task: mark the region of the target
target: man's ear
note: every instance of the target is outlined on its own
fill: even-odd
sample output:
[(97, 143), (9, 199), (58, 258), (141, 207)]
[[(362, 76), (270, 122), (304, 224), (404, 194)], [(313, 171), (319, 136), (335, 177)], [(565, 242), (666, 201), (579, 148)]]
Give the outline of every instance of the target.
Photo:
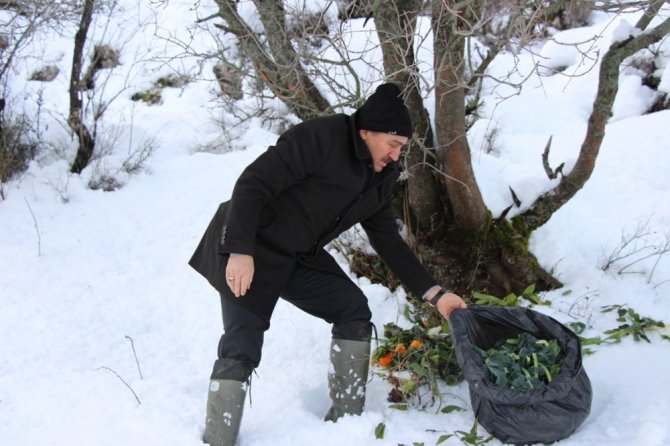
[(369, 133), (369, 130), (363, 129), (359, 129), (359, 136), (365, 141)]

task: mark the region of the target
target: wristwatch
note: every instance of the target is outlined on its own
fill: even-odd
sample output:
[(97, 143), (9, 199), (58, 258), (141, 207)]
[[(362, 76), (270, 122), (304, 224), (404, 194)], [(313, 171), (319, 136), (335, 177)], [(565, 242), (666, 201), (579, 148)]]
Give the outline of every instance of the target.
[(431, 305), (436, 306), (438, 301), (440, 300), (443, 295), (449, 292), (449, 291), (443, 288), (439, 288), (441, 289), (430, 299), (426, 299)]

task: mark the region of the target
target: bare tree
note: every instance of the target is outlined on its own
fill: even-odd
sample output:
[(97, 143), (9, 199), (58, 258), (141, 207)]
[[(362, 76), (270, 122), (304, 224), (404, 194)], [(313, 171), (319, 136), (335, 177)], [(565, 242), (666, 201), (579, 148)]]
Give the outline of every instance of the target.
[(83, 121), (83, 102), (81, 96), (84, 89), (82, 83), (82, 77), (84, 50), (87, 38), (88, 30), (92, 20), (95, 0), (85, 0), (80, 23), (79, 28), (75, 36), (72, 68), (69, 88), (70, 108), (68, 119), (68, 124), (77, 137), (79, 142), (78, 150), (74, 161), (71, 167), (71, 172), (76, 173), (80, 173), (88, 164), (93, 154), (95, 146), (95, 140), (91, 133)]
[[(3, 198), (2, 184), (24, 170), (28, 164), (40, 151), (41, 144), (39, 130), (33, 118), (28, 116), (20, 110), (15, 109), (15, 101), (10, 87), (12, 78), (21, 72), (21, 65), (29, 55), (31, 45), (35, 39), (52, 32), (59, 32), (75, 15), (76, 7), (73, 1), (54, 2), (49, 0), (0, 0), (0, 11), (2, 15), (0, 19), (0, 198)], [(43, 74), (49, 70), (45, 67)]]
[[(114, 0), (86, 0), (74, 41), (73, 61), (69, 87), (70, 107), (67, 121), (78, 142), (78, 150), (70, 170), (74, 173), (81, 173), (84, 168), (114, 153), (119, 154), (120, 138), (128, 139), (128, 156), (114, 173), (110, 171), (101, 172), (94, 165), (94, 172), (89, 181), (89, 187), (110, 190), (116, 189), (122, 185), (116, 174), (131, 174), (143, 168), (155, 149), (155, 141), (149, 139), (133, 142), (132, 129), (123, 136), (118, 133), (118, 123), (111, 123), (105, 116), (115, 100), (130, 88), (129, 78), (132, 74), (127, 74), (121, 87), (109, 88), (108, 82), (112, 78), (115, 68), (121, 65), (121, 55), (132, 35), (115, 35), (110, 28), (109, 18), (116, 13), (118, 2)], [(88, 44), (87, 36), (94, 17), (103, 19), (99, 27), (102, 31), (102, 35), (96, 35), (96, 44)], [(188, 80), (165, 77), (158, 80), (162, 87), (182, 85)], [(126, 60), (131, 66), (140, 65), (144, 62), (140, 59), (129, 60), (126, 53)]]
[[(156, 145), (152, 138), (133, 139), (132, 131), (119, 135), (115, 128), (122, 125), (123, 117), (111, 123), (103, 118), (113, 102), (130, 87), (131, 74), (135, 65), (141, 66), (140, 51), (125, 58), (132, 66), (121, 87), (109, 88), (114, 68), (120, 64), (121, 50), (134, 37), (109, 26), (119, 7), (118, 0), (63, 0), (56, 2), (49, 0), (16, 0), (0, 3), (0, 9), (5, 9), (0, 20), (0, 89), (0, 104), (0, 180), (5, 181), (11, 176), (12, 171), (27, 165), (27, 161), (35, 157), (38, 151), (35, 147), (57, 151), (61, 149), (41, 140), (39, 110), (36, 118), (14, 111), (9, 89), (12, 75), (26, 76), (25, 61), (41, 56), (33, 42), (51, 38), (54, 33), (73, 40), (74, 44), (69, 84), (69, 106), (67, 110), (53, 112), (74, 135), (77, 145), (77, 152), (70, 164), (70, 172), (79, 173), (92, 163), (123, 148), (118, 145), (122, 139), (129, 145), (127, 157), (114, 173), (106, 164), (104, 172), (95, 165), (88, 186), (108, 189), (118, 187), (121, 183), (116, 176), (134, 173), (145, 165)], [(47, 82), (62, 74), (55, 63), (32, 72), (30, 80)], [(41, 108), (41, 96), (35, 100)], [(94, 34), (92, 29), (98, 30), (102, 35)], [(70, 156), (59, 151), (58, 156)], [(92, 27), (95, 18), (98, 26)]]
[[(609, 9), (638, 7), (646, 12), (636, 27), (645, 31), (663, 4), (663, 0), (628, 2), (589, 2), (581, 0), (523, 1), (500, 0), (485, 2), (470, 0), (356, 0), (339, 2), (339, 18), (345, 23), (352, 14), (374, 20), (378, 42), (383, 58), (383, 77), (404, 86), (404, 98), (411, 111), (415, 134), (405, 161), (408, 180), (399, 184), (399, 211), (410, 231), (414, 249), (441, 279), (463, 293), (476, 289), (497, 293), (521, 292), (529, 283), (537, 283), (539, 289), (560, 286), (559, 282), (542, 268), (528, 249), (529, 236), (581, 189), (592, 173), (618, 86), (619, 68), (625, 59), (670, 34), (669, 19), (636, 37), (614, 43), (602, 59), (598, 90), (579, 158), (569, 175), (545, 166), (550, 175), (562, 175), (556, 188), (540, 198), (521, 214), (508, 220), (507, 213), (518, 201), (513, 190), (509, 209), (495, 217), (485, 205), (474, 175), (467, 138), (469, 102), (476, 102), (481, 82), (491, 61), (505, 48), (517, 48), (546, 35), (547, 29), (580, 23), (592, 8)], [(330, 52), (304, 44), (307, 28), (297, 38), (289, 33), (284, 2), (254, 1), (263, 28), (256, 30), (244, 21), (237, 10), (239, 4), (231, 0), (216, 0), (220, 17), (225, 23), (220, 28), (235, 35), (256, 69), (256, 73), (293, 113), (303, 119), (326, 113), (343, 106), (355, 106), (361, 95), (361, 80), (353, 64), (366, 60), (365, 54), (356, 54), (336, 30), (318, 35)], [(418, 32), (420, 20), (429, 19), (432, 41), (434, 82), (427, 80), (417, 63), (417, 38), (426, 40), (428, 36)], [(326, 85), (342, 101), (330, 105), (314, 86), (317, 81), (319, 85)], [(349, 92), (332, 72), (345, 70), (355, 89)], [(435, 107), (431, 118), (423, 101), (427, 90), (435, 95)], [(325, 11), (319, 18), (327, 27), (326, 16)], [(324, 11), (334, 2), (325, 2)]]
[(4, 80), (17, 58), (21, 56), (21, 52), (31, 43), (36, 34), (42, 31), (51, 32), (58, 32), (64, 23), (70, 22), (77, 13), (76, 0), (55, 2), (48, 0), (1, 0), (0, 5), (0, 11), (8, 12), (0, 22), (0, 80)]
[(284, 102), (300, 118), (307, 119), (321, 114), (322, 110), (329, 108), (329, 104), (306, 74), (300, 63), (300, 58), (296, 52), (290, 40), (286, 38), (287, 32), (283, 2), (271, 2), (259, 0), (254, 0), (266, 33), (265, 42), (258, 34), (254, 33), (237, 12), (237, 2), (233, 0), (217, 0), (221, 15), (225, 20), (228, 26), (221, 26), (224, 30), (233, 33), (239, 40), (243, 50), (249, 54), (258, 74), (274, 94)]

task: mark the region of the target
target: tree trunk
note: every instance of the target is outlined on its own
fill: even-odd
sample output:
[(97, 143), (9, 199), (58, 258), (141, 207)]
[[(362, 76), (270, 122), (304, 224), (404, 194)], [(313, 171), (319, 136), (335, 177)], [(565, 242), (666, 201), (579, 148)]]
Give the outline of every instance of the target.
[(384, 69), (387, 79), (404, 87), (405, 101), (411, 116), (414, 135), (409, 145), (404, 161), (408, 176), (406, 191), (409, 205), (416, 225), (416, 233), (430, 231), (435, 219), (443, 213), (439, 198), (437, 184), (434, 174), (435, 166), (432, 129), (428, 113), (424, 106), (420, 91), (419, 76), (413, 47), (417, 16), (420, 11), (422, 0), (393, 1), (383, 0), (375, 3), (374, 15), (377, 34), (382, 47)]
[(94, 0), (85, 0), (80, 25), (75, 37), (72, 68), (69, 91), (70, 107), (68, 119), (68, 124), (77, 137), (79, 142), (79, 147), (74, 161), (70, 168), (70, 172), (79, 174), (90, 162), (95, 146), (95, 140), (84, 123), (83, 120), (83, 105), (81, 97), (82, 91), (80, 87), (84, 48), (87, 37), (88, 29), (92, 20)]
[[(458, 32), (461, 18), (453, 13), (463, 3), (455, 0), (433, 0), (432, 24), (434, 40), (435, 102), (435, 119), (437, 146), (437, 155), (455, 225), (468, 233), (476, 234), (485, 227), (487, 220), (487, 211), (472, 168), (470, 149), (467, 139), (465, 120), (465, 95), (466, 91), (465, 72), (465, 37)], [(446, 3), (449, 9), (445, 8)]]

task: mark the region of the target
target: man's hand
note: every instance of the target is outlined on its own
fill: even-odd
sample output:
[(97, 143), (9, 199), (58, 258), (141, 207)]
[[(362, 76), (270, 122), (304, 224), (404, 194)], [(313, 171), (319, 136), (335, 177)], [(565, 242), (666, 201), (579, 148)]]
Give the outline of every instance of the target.
[[(467, 306), (461, 297), (451, 292), (445, 292), (439, 299), (436, 305), (436, 307), (440, 313), (444, 318), (448, 319), (452, 311), (459, 308), (466, 308)], [(437, 284), (426, 293), (425, 300), (429, 302), (433, 298), (441, 291), (441, 287)]]
[(461, 297), (455, 294), (451, 293), (446, 293), (437, 301), (436, 307), (443, 317), (447, 319), (449, 318), (453, 310), (461, 308), (466, 308), (467, 306)]
[(245, 295), (246, 292), (250, 289), (254, 273), (254, 261), (252, 256), (243, 254), (231, 254), (228, 261), (226, 269), (226, 279), (227, 283), (234, 295), (238, 298)]

